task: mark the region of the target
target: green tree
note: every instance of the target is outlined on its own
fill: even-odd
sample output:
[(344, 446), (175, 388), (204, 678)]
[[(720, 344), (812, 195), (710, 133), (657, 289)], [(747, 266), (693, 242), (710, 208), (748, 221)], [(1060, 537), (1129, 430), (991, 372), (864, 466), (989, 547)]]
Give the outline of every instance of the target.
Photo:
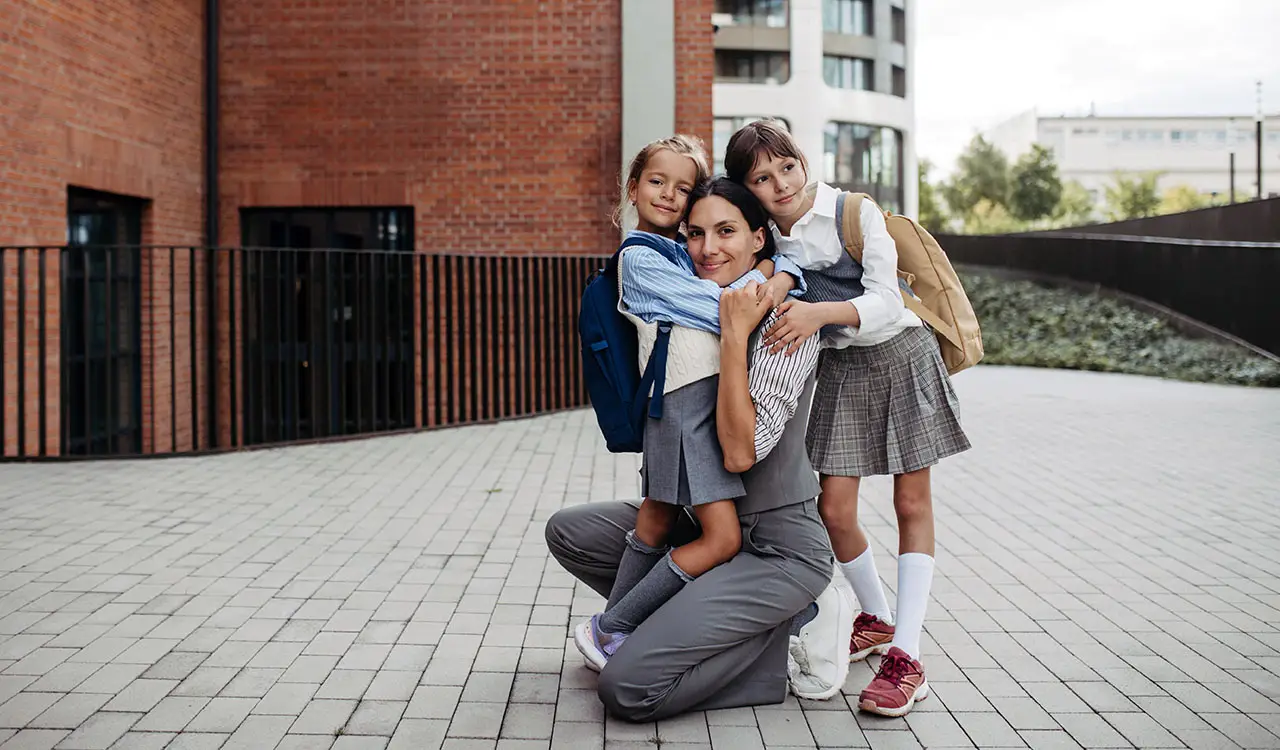
[(965, 216), (964, 225), (965, 234), (1004, 234), (1023, 230), (1026, 226), (1011, 215), (1006, 207), (984, 198)]
[(1188, 185), (1180, 184), (1166, 190), (1162, 199), (1159, 210), (1161, 214), (1179, 213), (1206, 207), (1212, 204), (1210, 196), (1201, 193)]
[(965, 217), (984, 199), (994, 205), (1007, 206), (1009, 193), (1010, 171), (1007, 157), (996, 147), (980, 135), (975, 135), (965, 150), (957, 159), (956, 170), (950, 182), (943, 186), (942, 193), (954, 219), (965, 221)]
[(1009, 209), (1013, 217), (1025, 221), (1034, 221), (1050, 216), (1058, 205), (1062, 192), (1062, 185), (1052, 151), (1039, 144), (1033, 144), (1031, 150), (1018, 159), (1011, 172)]
[(1050, 224), (1052, 228), (1074, 227), (1086, 225), (1094, 222), (1094, 214), (1095, 208), (1093, 199), (1088, 190), (1080, 183), (1074, 180), (1070, 180), (1063, 184), (1058, 203), (1053, 212)]
[(1161, 201), (1157, 188), (1158, 172), (1150, 172), (1134, 175), (1116, 172), (1114, 184), (1106, 186), (1106, 215), (1109, 220), (1116, 221), (1153, 216), (1159, 211)]
[(929, 179), (929, 175), (933, 168), (932, 163), (927, 159), (921, 159), (918, 166), (918, 201), (919, 205), (917, 219), (920, 224), (931, 231), (943, 231), (947, 228), (948, 220), (939, 202), (938, 189)]

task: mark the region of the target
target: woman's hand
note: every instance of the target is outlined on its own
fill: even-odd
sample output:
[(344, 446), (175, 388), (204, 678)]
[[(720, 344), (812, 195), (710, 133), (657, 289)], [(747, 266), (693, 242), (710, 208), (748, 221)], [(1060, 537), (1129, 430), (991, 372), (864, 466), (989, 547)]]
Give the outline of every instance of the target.
[(794, 354), (805, 340), (816, 333), (822, 326), (832, 322), (827, 315), (826, 303), (808, 303), (793, 299), (788, 299), (778, 306), (779, 315), (776, 322), (764, 334), (764, 343), (771, 347), (771, 352), (775, 354), (785, 350), (788, 356)]
[(774, 306), (774, 290), (751, 280), (745, 287), (735, 290), (727, 289), (722, 292), (720, 299), (720, 318), (722, 338), (733, 338), (744, 342)]

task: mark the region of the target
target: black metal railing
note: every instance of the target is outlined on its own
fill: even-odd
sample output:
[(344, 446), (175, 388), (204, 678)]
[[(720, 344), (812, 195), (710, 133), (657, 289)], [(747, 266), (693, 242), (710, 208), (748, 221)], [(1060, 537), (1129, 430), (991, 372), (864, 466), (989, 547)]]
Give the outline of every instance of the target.
[(0, 248), (0, 396), (0, 457), (7, 459), (185, 454), (489, 421), (582, 406), (587, 401), (577, 350), (575, 325), (582, 286), (601, 258), (431, 255), (395, 251), (125, 246)]
[(1184, 239), (1078, 234), (1069, 230), (1061, 233), (1017, 235), (941, 235), (937, 238), (954, 262), (1020, 270), (1094, 284), (1131, 294), (1217, 328), (1272, 353), (1280, 354), (1280, 296), (1274, 288), (1280, 276), (1280, 243), (1220, 242)]

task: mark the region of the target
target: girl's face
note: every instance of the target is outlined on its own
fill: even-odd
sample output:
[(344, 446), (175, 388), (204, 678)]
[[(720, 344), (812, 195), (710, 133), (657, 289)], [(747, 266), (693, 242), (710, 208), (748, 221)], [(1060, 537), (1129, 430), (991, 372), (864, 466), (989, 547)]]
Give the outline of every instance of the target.
[(745, 184), (763, 205), (770, 217), (779, 222), (789, 219), (798, 220), (807, 210), (804, 191), (807, 183), (807, 176), (803, 166), (798, 159), (791, 157), (778, 158), (766, 152), (760, 152), (753, 168), (747, 175)]
[(697, 179), (697, 167), (692, 159), (664, 148), (658, 150), (650, 156), (637, 182), (629, 186), (628, 198), (636, 206), (639, 218), (637, 229), (674, 238), (678, 232), (688, 197)]
[(688, 222), (688, 250), (695, 266), (695, 271), (700, 278), (711, 280), (723, 287), (729, 285), (752, 269), (755, 263), (755, 253), (763, 248), (765, 242), (764, 227), (751, 231), (741, 212), (733, 203), (719, 196), (710, 196), (700, 199), (693, 207)]

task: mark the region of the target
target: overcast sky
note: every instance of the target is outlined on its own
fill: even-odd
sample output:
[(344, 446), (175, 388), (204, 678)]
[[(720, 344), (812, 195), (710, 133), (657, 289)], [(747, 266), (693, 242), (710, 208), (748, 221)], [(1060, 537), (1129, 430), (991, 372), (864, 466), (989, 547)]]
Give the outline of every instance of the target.
[(956, 156), (975, 132), (1033, 107), (1043, 114), (1087, 114), (1092, 101), (1099, 115), (1254, 114), (1256, 110), (1255, 80), (1263, 80), (1263, 104), (1268, 114), (1280, 113), (1280, 0), (917, 0), (916, 96), (918, 153), (937, 164), (936, 177), (950, 171)]

